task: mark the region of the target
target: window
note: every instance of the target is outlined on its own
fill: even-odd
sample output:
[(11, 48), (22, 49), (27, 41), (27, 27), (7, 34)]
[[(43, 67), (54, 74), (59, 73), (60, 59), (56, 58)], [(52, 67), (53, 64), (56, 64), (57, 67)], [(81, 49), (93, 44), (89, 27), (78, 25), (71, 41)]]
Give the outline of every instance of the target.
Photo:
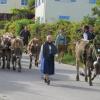
[(7, 0), (0, 0), (0, 4), (7, 4)]
[(96, 3), (96, 0), (89, 0), (89, 3), (94, 4)]
[(76, 0), (69, 0), (72, 2), (76, 2)]
[(54, 0), (56, 1), (65, 3), (70, 2), (76, 2), (78, 0)]
[(28, 0), (21, 0), (21, 5), (27, 5), (28, 4)]
[(54, 0), (57, 1), (62, 1), (60, 0)]
[(59, 19), (64, 20), (69, 20), (70, 18), (70, 16), (59, 16)]

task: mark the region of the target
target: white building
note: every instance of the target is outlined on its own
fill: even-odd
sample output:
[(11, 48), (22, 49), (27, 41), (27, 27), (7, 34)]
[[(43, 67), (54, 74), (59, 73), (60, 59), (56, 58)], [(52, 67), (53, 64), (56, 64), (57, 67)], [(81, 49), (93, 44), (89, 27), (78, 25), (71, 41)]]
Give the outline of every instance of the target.
[(0, 0), (0, 19), (3, 19), (1, 18), (6, 17), (10, 15), (11, 14), (11, 10), (15, 8), (19, 9), (20, 8), (26, 7), (28, 3), (28, 0)]
[(40, 21), (40, 23), (53, 22), (60, 20), (58, 19), (63, 20), (78, 21), (82, 20), (83, 17), (89, 14), (91, 14), (91, 8), (95, 5), (96, 1), (97, 0), (36, 0), (36, 4), (34, 5), (36, 5), (35, 14), (35, 19)]

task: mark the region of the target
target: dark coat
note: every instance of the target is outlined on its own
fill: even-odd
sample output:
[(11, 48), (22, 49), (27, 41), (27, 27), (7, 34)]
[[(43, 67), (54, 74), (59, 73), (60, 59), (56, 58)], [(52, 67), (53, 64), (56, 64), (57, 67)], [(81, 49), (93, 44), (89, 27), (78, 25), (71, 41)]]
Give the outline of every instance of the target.
[(93, 33), (87, 32), (88, 40), (93, 40), (95, 37)]
[[(46, 42), (43, 46), (43, 51), (44, 63), (44, 67), (43, 72), (44, 74), (53, 75), (54, 73), (54, 56), (57, 52), (57, 50), (56, 46), (52, 43), (50, 43)], [(51, 46), (51, 54), (49, 51), (49, 46)]]
[(20, 34), (20, 35), (23, 39), (24, 45), (29, 43), (28, 42), (28, 41), (30, 37), (30, 32), (28, 30), (24, 31), (26, 30), (22, 30)]

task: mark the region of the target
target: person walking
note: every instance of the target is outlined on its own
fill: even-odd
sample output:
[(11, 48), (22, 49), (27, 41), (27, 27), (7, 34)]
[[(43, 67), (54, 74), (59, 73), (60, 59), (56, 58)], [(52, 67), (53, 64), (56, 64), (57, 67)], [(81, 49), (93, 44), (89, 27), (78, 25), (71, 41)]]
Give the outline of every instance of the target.
[(28, 44), (29, 39), (31, 35), (30, 34), (29, 29), (28, 31), (27, 26), (25, 26), (23, 30), (22, 28), (22, 31), (20, 33), (20, 37), (22, 37), (24, 45), (25, 46), (29, 45)]
[(66, 37), (63, 30), (60, 30), (58, 33), (57, 38), (56, 36), (55, 44), (58, 50), (58, 57), (59, 63), (61, 63), (66, 49), (67, 42)]
[(24, 49), (27, 54), (27, 48), (30, 36), (31, 36), (29, 30), (28, 31), (27, 26), (25, 26), (24, 29), (23, 28), (21, 32), (20, 33), (20, 37), (23, 39)]
[(49, 75), (54, 75), (55, 71), (54, 57), (57, 52), (57, 49), (55, 45), (53, 44), (52, 37), (51, 35), (48, 35), (46, 41), (41, 47), (41, 53), (40, 53), (42, 57), (43, 55), (43, 60), (42, 58), (43, 62), (42, 63), (43, 65), (41, 69), (42, 69), (44, 76), (44, 80), (46, 84), (47, 82), (48, 86), (50, 84), (50, 80)]

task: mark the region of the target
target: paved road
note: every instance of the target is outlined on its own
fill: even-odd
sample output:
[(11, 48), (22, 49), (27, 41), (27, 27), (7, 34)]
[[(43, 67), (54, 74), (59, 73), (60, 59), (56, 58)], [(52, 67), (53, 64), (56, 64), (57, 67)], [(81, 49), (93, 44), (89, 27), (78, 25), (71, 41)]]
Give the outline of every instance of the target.
[(29, 63), (29, 59), (28, 56), (24, 55), (22, 62), (23, 68), (22, 73), (14, 72), (11, 69), (10, 71), (6, 70), (0, 70), (0, 100), (100, 100), (100, 77), (97, 77), (94, 82), (94, 86), (90, 87), (87, 82), (86, 84), (81, 76), (81, 80), (80, 82), (76, 82), (75, 79), (75, 73), (76, 75), (75, 67), (67, 65), (60, 64), (56, 63), (56, 72), (55, 76), (51, 77), (51, 79), (52, 81), (50, 86), (47, 86), (41, 79), (39, 71), (37, 68), (33, 67), (32, 70), (29, 70), (28, 67)]

